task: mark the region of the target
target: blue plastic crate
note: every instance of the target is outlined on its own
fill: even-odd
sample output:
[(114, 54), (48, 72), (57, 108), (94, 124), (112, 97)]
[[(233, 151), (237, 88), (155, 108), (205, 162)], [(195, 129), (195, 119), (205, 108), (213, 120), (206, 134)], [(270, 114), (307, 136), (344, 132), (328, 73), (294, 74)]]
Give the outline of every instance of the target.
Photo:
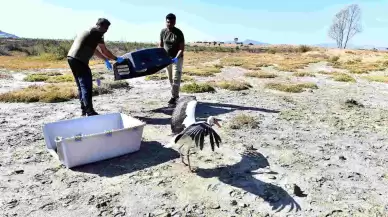
[(115, 80), (129, 79), (154, 74), (171, 64), (171, 59), (168, 55), (164, 48), (147, 48), (145, 49), (139, 50), (128, 53), (122, 56), (126, 60), (121, 63), (117, 63), (117, 62), (113, 64), (114, 76)]

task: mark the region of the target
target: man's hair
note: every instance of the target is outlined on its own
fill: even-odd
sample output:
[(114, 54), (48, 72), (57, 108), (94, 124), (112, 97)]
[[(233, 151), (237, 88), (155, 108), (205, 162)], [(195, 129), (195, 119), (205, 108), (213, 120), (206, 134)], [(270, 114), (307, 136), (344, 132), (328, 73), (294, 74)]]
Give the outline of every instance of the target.
[(111, 25), (110, 21), (105, 18), (99, 18), (96, 24), (96, 25), (103, 26), (110, 26)]
[(169, 13), (166, 17), (166, 19), (172, 20), (176, 20), (176, 17), (173, 13)]

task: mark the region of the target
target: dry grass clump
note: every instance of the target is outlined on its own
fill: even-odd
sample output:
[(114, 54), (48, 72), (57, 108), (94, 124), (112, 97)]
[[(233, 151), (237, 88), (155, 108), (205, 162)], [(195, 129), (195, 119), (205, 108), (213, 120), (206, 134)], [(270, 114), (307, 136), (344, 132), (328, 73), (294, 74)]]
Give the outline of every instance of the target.
[(292, 74), (295, 76), (298, 77), (315, 77), (315, 75), (309, 72), (296, 72)]
[[(100, 88), (104, 88), (109, 90), (118, 89), (126, 89), (130, 88), (130, 87), (129, 83), (123, 80), (120, 80), (116, 81), (106, 81), (102, 82)], [(97, 88), (99, 87), (94, 87)]]
[(306, 90), (304, 89), (316, 89), (319, 87), (314, 83), (310, 82), (298, 83), (280, 83), (272, 82), (266, 84), (266, 88), (280, 91), (294, 93), (300, 93), (304, 91)]
[[(78, 92), (75, 83), (59, 83), (57, 84), (35, 85), (28, 86), (29, 87), (0, 94), (0, 101), (4, 102), (17, 103), (26, 103), (39, 102), (52, 103), (63, 102), (78, 98)], [(99, 95), (112, 93), (112, 89), (124, 88), (128, 88), (129, 84), (124, 81), (117, 81), (113, 82), (106, 82), (101, 85), (101, 88), (94, 85), (92, 94), (95, 96)]]
[(333, 74), (333, 72), (327, 71), (318, 71), (317, 73), (326, 75)]
[(198, 93), (211, 92), (215, 92), (215, 88), (210, 85), (206, 83), (201, 83), (191, 82), (193, 83), (183, 85), (181, 88), (182, 93), (183, 92), (190, 93)]
[(211, 77), (215, 75), (216, 73), (220, 73), (221, 71), (221, 69), (217, 67), (211, 66), (213, 67), (209, 67), (191, 68), (187, 68), (183, 70), (183, 73), (190, 76), (196, 76), (207, 77)]
[(167, 74), (165, 73), (156, 73), (154, 74), (145, 76), (145, 80), (148, 81), (152, 81), (150, 80), (154, 81), (167, 80), (168, 78)]
[[(165, 73), (158, 73), (154, 74), (145, 76), (145, 80), (148, 81), (152, 81), (150, 80), (154, 81), (167, 80), (168, 78), (167, 74)], [(187, 75), (182, 75), (181, 80), (182, 83), (187, 82), (194, 81), (194, 78), (191, 77)]]
[(183, 64), (184, 64), (183, 68), (187, 67), (188, 66), (198, 65), (203, 63), (208, 62), (214, 61), (221, 58), (226, 56), (228, 54), (224, 52), (207, 52), (209, 51), (194, 52), (190, 51), (192, 52), (186, 52), (185, 51)]
[(332, 56), (329, 58), (329, 62), (332, 63), (338, 62), (340, 58), (340, 56), (336, 55), (337, 56)]
[(272, 54), (267, 53), (251, 54), (239, 54), (234, 55), (233, 57), (226, 57), (221, 60), (222, 64), (228, 66), (238, 66), (250, 70), (257, 70), (263, 67), (271, 66), (272, 65), (276, 65), (275, 68), (281, 71), (295, 71), (298, 69), (302, 69), (306, 66), (311, 63), (315, 63), (326, 59), (323, 55), (304, 55), (301, 53)]
[(369, 81), (373, 82), (377, 82), (388, 83), (388, 76), (381, 76), (373, 75), (375, 76), (369, 75), (371, 76), (364, 76), (362, 77)]
[(229, 124), (229, 128), (234, 129), (241, 129), (245, 127), (250, 128), (258, 128), (259, 126), (259, 121), (254, 117), (250, 115), (244, 114), (238, 114), (231, 119)]
[(103, 80), (105, 79), (103, 75), (104, 74), (106, 73), (102, 72), (92, 72), (92, 79), (94, 80), (98, 79)]
[(20, 103), (41, 102), (51, 103), (68, 101), (77, 97), (78, 93), (74, 85), (64, 84), (56, 85), (51, 84), (47, 85), (33, 85), (22, 89), (0, 94), (0, 101), (5, 102), (16, 102)]
[(269, 55), (271, 54), (243, 54), (237, 55), (230, 57), (223, 58), (220, 63), (226, 66), (231, 66), (240, 67), (244, 68), (248, 70), (257, 70), (262, 68), (260, 67), (268, 67), (273, 65), (274, 64), (270, 63), (268, 59), (264, 58), (260, 58), (260, 56), (258, 55), (261, 55), (261, 57), (267, 57), (264, 55)]
[(46, 81), (49, 77), (49, 76), (45, 74), (40, 74), (41, 73), (37, 74), (31, 74), (27, 75), (24, 79), (24, 81), (33, 82), (39, 82)]
[[(69, 68), (67, 61), (63, 60), (51, 60), (43, 59), (38, 57), (22, 56), (0, 56), (0, 68), (5, 68), (11, 70), (35, 70), (39, 69), (58, 68)], [(91, 66), (103, 63), (99, 60), (91, 60), (89, 65)]]
[(74, 78), (72, 74), (60, 74), (60, 72), (58, 76), (58, 73), (34, 73), (36, 74), (31, 74), (27, 75), (24, 79), (24, 81), (33, 82), (40, 82), (55, 83), (70, 82), (74, 81)]
[(216, 68), (222, 69), (224, 66), (221, 64), (214, 64), (213, 67)]
[(273, 78), (277, 77), (277, 75), (273, 73), (271, 73), (260, 71), (256, 71), (252, 72), (249, 72), (245, 73), (245, 76), (249, 77), (262, 78)]
[(233, 91), (237, 91), (246, 90), (252, 87), (248, 82), (242, 81), (236, 81), (232, 80), (226, 81), (228, 80), (222, 80), (224, 81), (215, 82), (214, 86), (215, 86), (219, 88), (228, 90)]
[(320, 60), (312, 58), (303, 58), (299, 59), (295, 58), (288, 58), (286, 57), (284, 61), (278, 64), (275, 68), (276, 69), (280, 71), (289, 72), (295, 72), (299, 69), (302, 69), (307, 66), (311, 63), (315, 63), (320, 61)]
[(356, 82), (356, 80), (351, 76), (345, 73), (338, 73), (336, 72), (335, 74), (334, 72), (332, 77), (334, 81), (345, 82)]
[(306, 45), (301, 45), (297, 46), (291, 45), (278, 45), (274, 46), (270, 46), (267, 51), (267, 52), (272, 54), (279, 53), (303, 53), (314, 50), (315, 49), (311, 47)]
[(354, 74), (366, 74), (372, 71), (381, 71), (386, 69), (387, 67), (385, 62), (378, 61), (374, 62), (364, 62), (359, 58), (349, 60), (340, 62), (341, 61), (336, 61), (329, 64), (333, 66), (333, 67), (341, 69), (345, 69)]
[[(62, 74), (57, 72), (50, 72), (48, 73), (39, 73), (31, 74), (27, 75), (24, 79), (24, 81), (33, 82), (40, 82), (55, 83), (74, 82), (75, 80), (73, 74), (71, 73)], [(92, 79), (94, 80), (98, 79), (103, 80), (104, 78), (100, 72), (93, 72), (92, 75)]]
[(73, 74), (64, 74), (62, 75), (51, 76), (45, 81), (48, 83), (59, 83), (70, 82), (74, 82), (74, 78)]

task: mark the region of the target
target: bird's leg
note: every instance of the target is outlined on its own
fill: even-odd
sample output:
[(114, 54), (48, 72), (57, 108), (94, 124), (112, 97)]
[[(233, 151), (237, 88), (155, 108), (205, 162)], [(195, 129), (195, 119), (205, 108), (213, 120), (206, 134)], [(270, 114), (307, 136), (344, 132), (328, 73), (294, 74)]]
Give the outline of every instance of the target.
[(184, 161), (184, 157), (181, 150), (184, 144), (180, 146), (178, 150), (179, 150), (180, 155), (182, 163), (187, 166), (187, 165)]
[(190, 148), (188, 148), (187, 153), (187, 158), (189, 169), (191, 171), (192, 173), (192, 171), (189, 158), (190, 154)]

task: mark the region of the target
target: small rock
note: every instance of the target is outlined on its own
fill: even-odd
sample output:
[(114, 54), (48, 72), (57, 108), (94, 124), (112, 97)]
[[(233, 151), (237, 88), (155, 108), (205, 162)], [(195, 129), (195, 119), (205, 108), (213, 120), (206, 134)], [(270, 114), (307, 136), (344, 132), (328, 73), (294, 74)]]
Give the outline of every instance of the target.
[(165, 211), (165, 210), (160, 209), (158, 210), (157, 210), (151, 214), (158, 216), (163, 215), (165, 216), (165, 214), (167, 214)]
[(236, 200), (232, 200), (230, 204), (233, 206), (237, 205), (238, 204)]
[(15, 174), (23, 174), (24, 172), (24, 170), (22, 169), (18, 169), (20, 170), (16, 170), (12, 173)]
[(219, 209), (220, 208), (220, 204), (216, 202), (214, 203), (210, 203), (208, 207), (212, 209)]
[(241, 214), (242, 212), (241, 208), (236, 208), (235, 211), (236, 214)]
[(203, 210), (199, 209), (198, 209), (194, 211), (196, 212), (195, 213), (199, 214), (203, 214)]
[(276, 178), (276, 176), (270, 176), (269, 179), (275, 180)]
[(342, 160), (347, 160), (344, 156), (340, 155), (342, 156), (339, 156), (339, 159)]
[(244, 203), (240, 203), (239, 206), (243, 208), (249, 207), (248, 206), (248, 205)]
[[(260, 146), (262, 147), (266, 147), (270, 146), (270, 144), (266, 142), (265, 142)], [(275, 139), (275, 138), (274, 137), (274, 139)]]
[(16, 207), (19, 203), (18, 200), (14, 199), (13, 199), (6, 204), (6, 205), (8, 208), (12, 208)]

